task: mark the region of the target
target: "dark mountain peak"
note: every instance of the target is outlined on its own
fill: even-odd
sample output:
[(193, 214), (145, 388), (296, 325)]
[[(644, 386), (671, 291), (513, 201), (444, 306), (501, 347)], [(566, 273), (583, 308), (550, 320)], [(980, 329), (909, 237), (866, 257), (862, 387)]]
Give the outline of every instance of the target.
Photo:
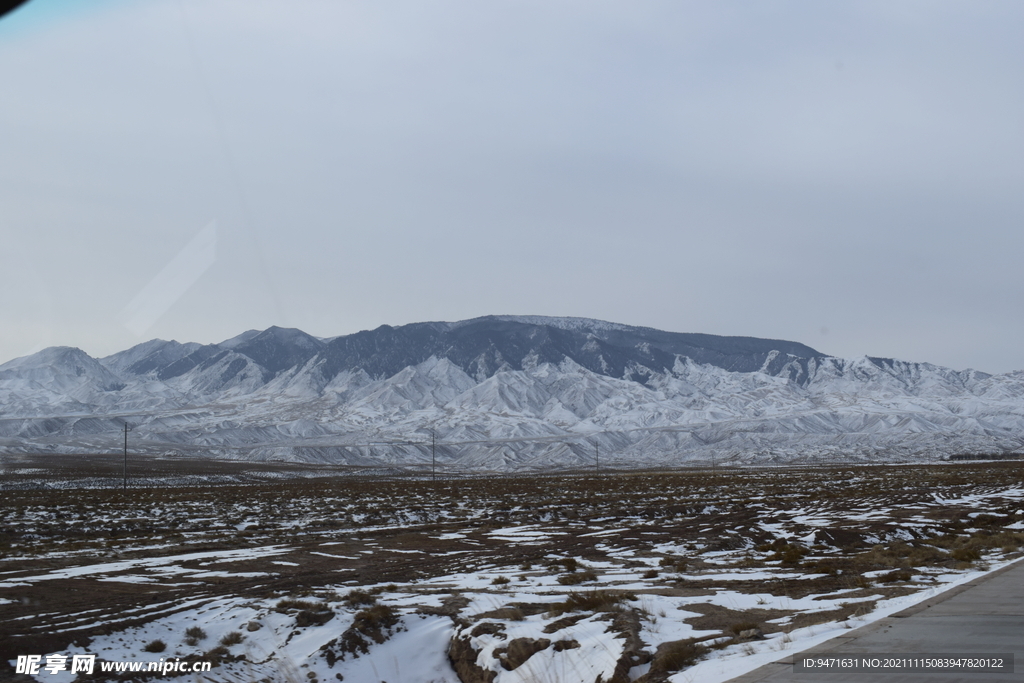
[(271, 338), (285, 340), (311, 340), (314, 342), (319, 342), (319, 340), (305, 332), (296, 328), (286, 328), (278, 326), (271, 326), (260, 332), (254, 337)]
[(344, 370), (362, 368), (372, 377), (387, 378), (407, 367), (417, 365), (432, 356), (447, 359), (480, 381), (502, 368), (524, 369), (524, 359), (531, 367), (539, 363), (561, 363), (566, 357), (593, 372), (609, 376), (644, 381), (653, 373), (670, 372), (679, 356), (739, 372), (763, 371), (788, 377), (800, 383), (808, 381), (807, 360), (825, 355), (803, 344), (778, 340), (667, 332), (647, 327), (631, 326), (586, 318), (492, 315), (454, 322), (413, 323), (395, 327), (388, 325), (328, 340), (319, 353), (318, 369), (327, 379)]
[(247, 356), (274, 375), (284, 370), (303, 364), (319, 352), (324, 346), (324, 342), (298, 329), (273, 326), (239, 343), (231, 349), (235, 352)]
[(208, 365), (216, 360), (219, 356), (231, 352), (221, 348), (218, 344), (202, 345), (193, 350), (188, 354), (169, 363), (157, 369), (156, 374), (157, 378), (164, 381), (180, 376), (190, 371), (194, 368)]

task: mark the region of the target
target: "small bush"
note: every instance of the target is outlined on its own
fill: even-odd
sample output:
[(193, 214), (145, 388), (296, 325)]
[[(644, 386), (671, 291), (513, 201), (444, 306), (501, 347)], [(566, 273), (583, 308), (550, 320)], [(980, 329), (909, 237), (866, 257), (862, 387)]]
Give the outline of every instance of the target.
[(1024, 535), (1018, 532), (1004, 531), (985, 538), (984, 542), (987, 547), (1011, 547), (1015, 550), (1019, 548), (1024, 542)]
[(206, 632), (199, 626), (193, 626), (186, 629), (185, 634), (187, 637), (192, 638), (199, 640), (205, 639), (207, 636)]
[[(330, 620), (334, 617), (334, 612), (326, 602), (315, 602), (307, 600), (285, 599), (278, 602), (274, 610), (280, 613), (289, 613), (297, 610), (295, 617), (297, 627), (304, 627), (323, 624)], [(366, 597), (372, 602), (375, 602), (375, 598), (364, 592), (359, 592)]]
[(955, 560), (962, 562), (973, 562), (980, 559), (981, 555), (976, 549), (968, 547), (954, 549), (951, 553), (951, 557)]
[(243, 640), (243, 635), (237, 631), (231, 631), (220, 639), (220, 644), (225, 647), (229, 647), (241, 643)]
[(376, 595), (364, 590), (357, 589), (353, 589), (342, 599), (349, 607), (357, 607), (365, 605), (371, 605), (375, 604), (377, 600)]
[(619, 610), (623, 600), (630, 596), (602, 590), (593, 590), (588, 592), (570, 593), (564, 602), (552, 604), (550, 613), (554, 616), (558, 616), (566, 612), (576, 611), (607, 612)]
[(763, 561), (748, 554), (746, 555), (738, 562), (736, 566), (742, 568), (752, 568), (759, 567), (763, 566)]
[(143, 648), (145, 652), (156, 653), (163, 652), (166, 648), (166, 644), (161, 640), (157, 639), (152, 641), (147, 644)]
[(651, 569), (643, 573), (642, 578), (647, 579), (656, 579), (659, 575), (659, 571), (656, 569)]
[(307, 600), (291, 599), (283, 599), (277, 603), (274, 609), (280, 613), (286, 613), (293, 610), (305, 610), (316, 611), (322, 608), (323, 604)]
[(345, 659), (347, 655), (358, 657), (369, 653), (372, 643), (382, 644), (397, 630), (402, 630), (399, 613), (388, 605), (376, 604), (356, 613), (352, 625), (342, 633), (340, 637), (333, 639), (320, 648), (329, 667), (333, 667), (336, 661)]
[(381, 604), (377, 604), (372, 607), (362, 610), (355, 615), (354, 624), (365, 625), (368, 629), (387, 629), (397, 624), (399, 620), (397, 612), (390, 606)]
[(809, 552), (805, 547), (794, 544), (787, 544), (776, 548), (774, 554), (768, 559), (773, 560), (780, 560), (782, 565), (790, 566), (799, 564), (805, 555)]
[(557, 578), (558, 583), (562, 585), (577, 585), (584, 582), (597, 580), (597, 574), (592, 569), (588, 569), (578, 572), (565, 574)]
[(691, 639), (662, 643), (658, 648), (651, 663), (650, 674), (661, 674), (677, 672), (696, 663), (696, 661), (708, 652), (708, 647), (698, 643)]
[(895, 570), (880, 577), (880, 581), (883, 583), (903, 582), (910, 581), (912, 576), (910, 572), (906, 570)]
[(514, 607), (509, 608), (504, 608), (507, 610), (505, 618), (510, 621), (525, 621), (525, 614), (520, 608)]
[[(887, 547), (880, 545), (873, 546), (871, 550), (857, 555), (853, 558), (855, 564), (863, 568), (876, 567), (904, 568), (908, 566), (917, 566), (938, 564), (949, 558), (943, 551), (932, 546), (922, 545), (913, 546), (902, 542), (895, 542)], [(932, 540), (941, 543), (937, 538)]]
[(916, 567), (934, 565), (939, 564), (949, 559), (949, 555), (944, 551), (929, 545), (920, 545), (914, 547), (908, 554), (907, 558), (911, 567)]
[(300, 610), (295, 617), (295, 622), (297, 627), (319, 626), (324, 624), (331, 620), (335, 615), (333, 611), (328, 609), (316, 611), (306, 610)]
[(816, 562), (805, 562), (803, 566), (807, 569), (818, 573), (822, 573), (834, 576), (839, 574), (839, 570), (835, 565), (826, 561), (818, 561)]
[(659, 566), (672, 569), (678, 572), (684, 572), (687, 566), (687, 562), (685, 558), (676, 556), (665, 556), (659, 562)]
[(498, 586), (502, 586), (506, 585), (510, 583), (510, 579), (505, 576), (498, 576), (491, 581), (492, 585)]
[(197, 645), (199, 641), (204, 639), (208, 636), (205, 631), (200, 627), (194, 626), (186, 629), (184, 642), (189, 646), (193, 646)]
[(225, 646), (220, 645), (204, 653), (203, 659), (212, 662), (214, 666), (219, 666), (220, 663), (231, 658), (230, 652)]
[(574, 557), (553, 560), (548, 563), (548, 567), (552, 569), (558, 569), (559, 567), (563, 567), (565, 572), (574, 572), (578, 570), (580, 565)]

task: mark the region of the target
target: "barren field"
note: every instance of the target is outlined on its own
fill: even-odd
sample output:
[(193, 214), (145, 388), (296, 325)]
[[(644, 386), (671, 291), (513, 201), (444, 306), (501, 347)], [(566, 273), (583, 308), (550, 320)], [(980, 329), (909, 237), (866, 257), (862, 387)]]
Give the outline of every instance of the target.
[[(257, 471), (239, 463), (142, 463), (148, 477), (119, 490), (118, 459), (52, 461), (26, 459), (5, 462), (0, 505), (0, 660), (0, 680), (13, 680), (16, 656), (91, 653), (106, 661), (208, 660), (215, 664), (201, 681), (479, 682), (711, 681), (738, 674), (749, 663), (856, 625), (1017, 556), (1024, 541), (1024, 465), (1018, 462), (804, 469), (644, 472), (438, 481), (373, 477), (284, 466)], [(156, 673), (96, 674), (79, 678), (162, 678)], [(39, 681), (69, 682), (74, 674), (39, 674)]]

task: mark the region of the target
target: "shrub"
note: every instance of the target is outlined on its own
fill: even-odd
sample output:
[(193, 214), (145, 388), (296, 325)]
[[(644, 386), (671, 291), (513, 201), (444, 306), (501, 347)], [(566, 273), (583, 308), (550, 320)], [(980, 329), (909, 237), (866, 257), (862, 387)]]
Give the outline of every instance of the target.
[(889, 546), (875, 545), (868, 551), (854, 556), (854, 564), (863, 567), (886, 567), (897, 568), (938, 563), (948, 558), (940, 549), (929, 546), (912, 546), (902, 542), (895, 542)]
[(691, 639), (663, 643), (658, 647), (651, 664), (650, 673), (655, 674), (661, 674), (677, 672), (696, 663), (697, 660), (708, 652), (708, 647), (698, 643)]
[(938, 564), (943, 562), (949, 559), (949, 555), (944, 551), (933, 546), (921, 544), (923, 545), (914, 546), (908, 554), (908, 560), (911, 567), (915, 567)]
[(547, 564), (551, 569), (556, 569), (561, 566), (567, 572), (576, 572), (579, 568), (579, 562), (574, 558), (570, 557), (551, 561)]
[(208, 636), (201, 627), (197, 626), (193, 626), (186, 629), (185, 634), (187, 637), (199, 639), (198, 640), (204, 639)]
[(880, 580), (884, 583), (905, 582), (911, 580), (911, 572), (904, 570), (895, 570), (880, 577)]
[(207, 634), (201, 627), (193, 626), (186, 629), (184, 642), (190, 646), (195, 646), (201, 640), (206, 638)]
[(220, 663), (231, 658), (230, 651), (224, 645), (220, 645), (204, 653), (203, 658), (204, 659), (211, 662), (215, 666), (219, 666)]
[(221, 638), (220, 643), (222, 646), (227, 647), (241, 643), (243, 639), (243, 637), (241, 633), (237, 631), (231, 631)]
[(577, 611), (606, 612), (618, 610), (622, 601), (628, 597), (624, 595), (602, 590), (594, 590), (585, 592), (570, 593), (564, 602), (552, 604), (550, 613), (555, 617), (566, 612)]
[(364, 605), (372, 605), (376, 603), (377, 599), (375, 595), (367, 591), (358, 589), (353, 589), (342, 599), (349, 607), (358, 607)]
[(683, 572), (687, 566), (687, 562), (685, 558), (676, 556), (670, 556), (672, 555), (661, 558), (659, 562), (659, 566), (673, 569), (678, 572)]
[(383, 644), (396, 629), (401, 630), (399, 614), (390, 605), (376, 604), (356, 613), (352, 625), (337, 638), (330, 641), (319, 648), (331, 668), (338, 659), (344, 660), (348, 654), (357, 657), (361, 654), (368, 654), (372, 642)]
[(560, 585), (577, 585), (584, 582), (597, 580), (597, 574), (591, 569), (587, 569), (580, 572), (570, 573), (559, 576), (557, 580)]
[(290, 599), (283, 599), (277, 603), (274, 609), (280, 613), (286, 613), (292, 610), (303, 610), (318, 611), (323, 607), (323, 603), (318, 603), (306, 600)]
[(166, 644), (161, 640), (157, 639), (150, 642), (143, 647), (144, 651), (152, 653), (156, 653), (163, 652), (166, 648)]
[(510, 621), (521, 621), (525, 620), (525, 614), (520, 608), (516, 607), (505, 608), (506, 611), (504, 617), (505, 618)]
[(335, 615), (330, 608), (316, 611), (306, 610), (300, 610), (295, 617), (295, 622), (297, 627), (319, 626), (324, 624), (331, 620)]
[(642, 578), (647, 579), (656, 579), (659, 575), (659, 571), (656, 569), (651, 569), (643, 573)]
[(781, 547), (778, 547), (769, 559), (772, 560), (780, 560), (782, 565), (796, 565), (800, 563), (803, 558), (809, 551), (802, 546), (791, 544), (787, 544)]
[(972, 562), (980, 559), (981, 555), (976, 549), (968, 547), (954, 549), (951, 553), (951, 557), (955, 560), (963, 562)]
[(510, 583), (510, 579), (505, 576), (498, 576), (491, 581), (492, 585), (501, 586), (506, 585)]
[[(334, 613), (326, 602), (315, 602), (306, 600), (286, 599), (280, 601), (274, 609), (280, 613), (288, 613), (297, 609), (295, 617), (297, 627), (303, 627), (323, 624), (330, 620), (334, 617)], [(374, 603), (376, 599), (367, 593), (360, 591), (360, 593)]]

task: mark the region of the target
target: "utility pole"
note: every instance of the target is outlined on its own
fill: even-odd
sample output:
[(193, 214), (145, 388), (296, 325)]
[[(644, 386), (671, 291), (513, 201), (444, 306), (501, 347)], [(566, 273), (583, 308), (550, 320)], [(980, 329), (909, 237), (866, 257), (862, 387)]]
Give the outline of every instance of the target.
[(599, 442), (595, 442), (595, 466), (597, 474), (601, 473), (600, 472), (599, 455)]
[(432, 438), (431, 443), (432, 467), (432, 481), (436, 482), (436, 434), (435, 430), (431, 429), (431, 434)]
[(127, 462), (128, 432), (131, 430), (127, 421), (124, 424), (124, 453), (123, 476), (123, 487), (126, 492), (127, 489)]

